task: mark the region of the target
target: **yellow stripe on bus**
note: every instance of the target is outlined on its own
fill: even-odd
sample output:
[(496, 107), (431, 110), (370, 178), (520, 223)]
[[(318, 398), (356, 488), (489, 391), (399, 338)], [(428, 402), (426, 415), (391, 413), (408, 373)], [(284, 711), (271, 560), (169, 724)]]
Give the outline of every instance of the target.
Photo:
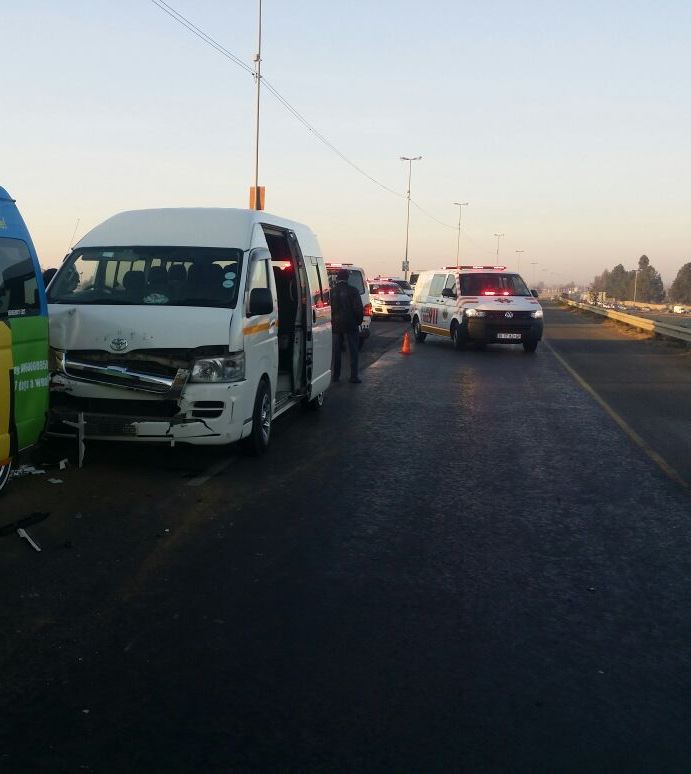
[(243, 328), (243, 334), (247, 335), (251, 335), (257, 333), (268, 331), (271, 325), (269, 321), (264, 322), (260, 323)]

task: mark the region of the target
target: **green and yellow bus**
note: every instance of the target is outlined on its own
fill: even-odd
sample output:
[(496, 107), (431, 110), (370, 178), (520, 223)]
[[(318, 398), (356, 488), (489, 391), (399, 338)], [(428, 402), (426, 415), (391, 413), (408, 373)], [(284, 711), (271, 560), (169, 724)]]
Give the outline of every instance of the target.
[(27, 228), (13, 200), (4, 188), (0, 187), (0, 491), (10, 478), (12, 466), (21, 454), (37, 442), (44, 429), (48, 404), (48, 321), (45, 291), (37, 256)]

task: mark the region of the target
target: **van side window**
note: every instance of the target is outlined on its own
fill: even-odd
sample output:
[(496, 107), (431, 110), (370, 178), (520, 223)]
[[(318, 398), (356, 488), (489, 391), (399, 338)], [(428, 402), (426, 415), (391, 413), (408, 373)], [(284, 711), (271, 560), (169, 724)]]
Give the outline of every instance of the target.
[(442, 274), (435, 274), (432, 280), (429, 292), (429, 296), (440, 296), (446, 280), (446, 275)]
[(449, 289), (453, 291), (454, 294), (456, 294), (456, 280), (454, 274), (449, 274), (446, 279), (445, 289)]
[(268, 260), (258, 260), (253, 262), (250, 280), (248, 284), (248, 293), (257, 288), (269, 288), (268, 265)]
[(26, 243), (20, 239), (8, 238), (0, 238), (0, 318), (38, 314), (40, 310), (38, 287), (33, 263)]
[(310, 289), (311, 302), (313, 306), (322, 307), (324, 304), (322, 300), (322, 294), (317, 264), (312, 262), (318, 260), (305, 255), (305, 266)]
[(331, 286), (330, 281), (330, 277), (327, 273), (326, 267), (322, 264), (318, 265), (319, 275), (322, 293), (323, 306), (330, 306), (330, 290)]

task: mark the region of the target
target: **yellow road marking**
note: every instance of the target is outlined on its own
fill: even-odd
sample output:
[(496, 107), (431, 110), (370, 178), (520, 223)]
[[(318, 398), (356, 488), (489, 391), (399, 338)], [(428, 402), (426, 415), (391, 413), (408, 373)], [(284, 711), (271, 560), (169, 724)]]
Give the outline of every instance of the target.
[(579, 385), (582, 389), (586, 391), (621, 429), (629, 439), (641, 449), (667, 476), (685, 489), (689, 490), (689, 485), (675, 469), (638, 434), (628, 424), (564, 359), (544, 338), (543, 343), (565, 369)]

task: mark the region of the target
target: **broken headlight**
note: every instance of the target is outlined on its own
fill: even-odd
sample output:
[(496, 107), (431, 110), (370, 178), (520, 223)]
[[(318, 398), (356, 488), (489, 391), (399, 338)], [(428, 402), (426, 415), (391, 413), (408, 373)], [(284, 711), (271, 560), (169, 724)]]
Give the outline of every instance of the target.
[(194, 383), (216, 383), (242, 381), (245, 377), (245, 354), (243, 350), (223, 357), (203, 358), (194, 361), (190, 381)]
[(56, 372), (65, 373), (65, 351), (51, 347), (49, 349), (48, 368), (50, 372)]

